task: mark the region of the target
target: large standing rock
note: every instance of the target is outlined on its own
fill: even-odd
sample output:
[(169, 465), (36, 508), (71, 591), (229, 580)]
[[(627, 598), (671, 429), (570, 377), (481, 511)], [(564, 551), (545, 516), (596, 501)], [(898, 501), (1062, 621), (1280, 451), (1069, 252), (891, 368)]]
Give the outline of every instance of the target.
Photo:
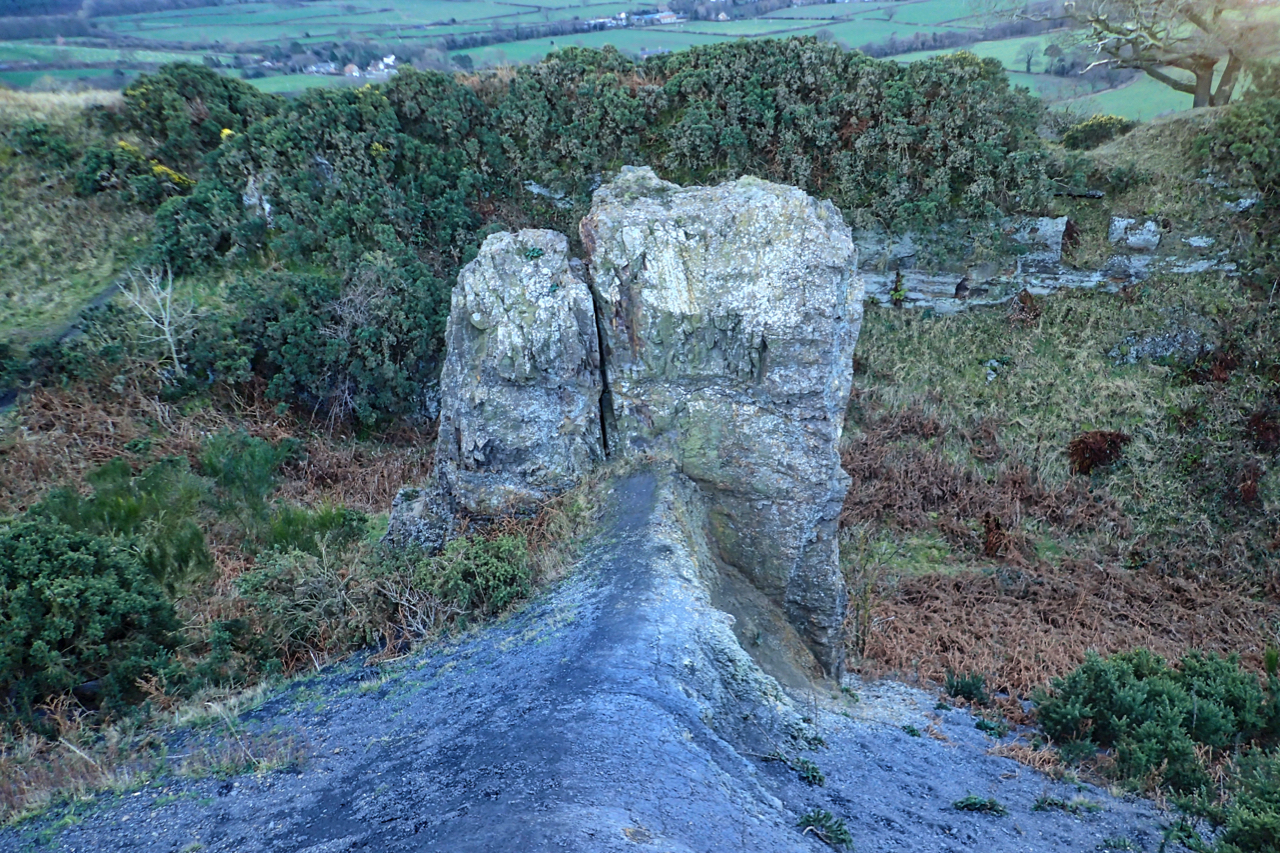
[(836, 519), (849, 482), (839, 463), (838, 446), (852, 379), (852, 356), (861, 321), (863, 289), (854, 267), (852, 235), (835, 207), (797, 190), (748, 177), (712, 188), (679, 188), (644, 168), (628, 170), (596, 193), (591, 212), (581, 226), (600, 310), (608, 390), (605, 425), (611, 453), (672, 453), (683, 473), (700, 485), (707, 499), (710, 533), (719, 555), (781, 605), (827, 671), (836, 675), (843, 655), (844, 586), (838, 564)]
[(442, 411), (436, 457), (437, 476), (456, 506), (472, 514), (491, 517), (513, 506), (528, 506), (574, 485), (603, 458), (600, 419), (601, 372), (592, 298), (587, 285), (570, 270), (567, 239), (557, 232), (529, 230), (488, 236), (475, 260), (462, 269), (453, 297), (446, 335), (447, 353), (441, 379)]
[(435, 459), (436, 482), (423, 489), (403, 489), (393, 505), (387, 537), (394, 544), (414, 543), (435, 552), (450, 538), (457, 514), (491, 518), (507, 511), (527, 509), (580, 481), (603, 457), (600, 411), (602, 378), (592, 296), (587, 286), (570, 268), (566, 237), (554, 231), (527, 230), (488, 236), (475, 260), (462, 270), (454, 290), (446, 332), (447, 353), (440, 383), (442, 405)]

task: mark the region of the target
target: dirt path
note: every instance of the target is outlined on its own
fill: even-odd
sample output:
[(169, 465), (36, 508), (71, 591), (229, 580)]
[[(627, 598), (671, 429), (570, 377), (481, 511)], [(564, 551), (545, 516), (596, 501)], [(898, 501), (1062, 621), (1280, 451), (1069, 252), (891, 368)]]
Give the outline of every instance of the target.
[[(641, 473), (619, 482), (608, 529), (577, 575), (511, 618), (382, 669), (352, 663), (299, 682), (241, 720), (248, 731), (298, 734), (307, 740), (310, 756), (300, 770), (221, 780), (172, 780), (104, 801), (56, 832), (55, 850), (78, 851), (337, 853), (341, 851), (734, 851), (816, 851), (828, 848), (796, 826), (799, 814), (818, 807), (845, 819), (859, 851), (1087, 851), (1124, 837), (1137, 850), (1156, 850), (1161, 820), (1151, 806), (1052, 782), (1011, 761), (986, 755), (990, 742), (960, 710), (940, 713), (934, 729), (947, 740), (910, 734), (903, 726), (927, 729), (934, 698), (889, 682), (858, 687), (861, 701), (812, 693), (789, 703), (732, 640), (728, 618), (711, 607), (677, 535), (660, 477)], [(800, 712), (826, 744), (802, 753), (825, 773), (825, 787), (808, 786), (782, 762), (762, 759), (774, 747), (802, 755), (792, 739)], [(64, 816), (58, 813), (0, 834), (0, 852), (36, 849), (36, 836)], [(1078, 818), (1059, 810), (1032, 810), (1041, 794), (1067, 799), (1083, 793), (1101, 809)], [(955, 810), (951, 803), (967, 794), (997, 798), (1011, 813), (1003, 817)]]

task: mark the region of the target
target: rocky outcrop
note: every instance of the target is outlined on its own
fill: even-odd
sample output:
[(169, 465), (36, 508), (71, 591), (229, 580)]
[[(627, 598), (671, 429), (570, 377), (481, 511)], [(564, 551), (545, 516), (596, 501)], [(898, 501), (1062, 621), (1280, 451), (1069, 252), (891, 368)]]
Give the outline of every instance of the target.
[(453, 295), (446, 335), (447, 354), (441, 378), (442, 410), (436, 456), (436, 474), (457, 507), (477, 516), (494, 516), (509, 508), (533, 505), (576, 484), (604, 458), (600, 421), (601, 370), (592, 298), (587, 285), (570, 270), (567, 238), (556, 232), (527, 230), (493, 235), (485, 241), (477, 258), (462, 271)]
[(434, 551), (445, 544), (457, 514), (486, 518), (531, 507), (577, 483), (604, 458), (600, 419), (601, 372), (592, 298), (586, 283), (570, 269), (567, 238), (553, 231), (528, 230), (489, 236), (475, 260), (462, 270), (453, 293), (446, 333), (447, 355), (441, 378), (441, 418), (435, 457), (436, 482), (423, 489), (403, 489), (393, 505), (387, 539), (396, 543), (414, 543)]
[(852, 378), (852, 356), (862, 316), (862, 286), (854, 271), (851, 233), (833, 204), (816, 201), (799, 190), (748, 178), (710, 188), (684, 188), (662, 181), (648, 168), (624, 170), (618, 179), (599, 190), (581, 227), (600, 311), (609, 392), (606, 419), (614, 453), (672, 455), (680, 471), (699, 485), (707, 500), (711, 539), (720, 558), (740, 571), (784, 609), (827, 671), (835, 673), (841, 660), (845, 597), (837, 560), (836, 519), (849, 482), (839, 465), (838, 446)]
[(838, 445), (852, 379), (852, 356), (861, 321), (863, 289), (854, 267), (852, 235), (836, 208), (793, 189), (748, 177), (713, 188), (683, 188), (660, 180), (647, 169), (628, 169), (599, 191), (581, 229), (592, 286), (574, 271), (563, 236), (546, 230), (492, 235), (458, 279), (447, 328), (447, 355), (441, 382), (442, 408), (433, 487), (398, 496), (388, 538), (441, 548), (457, 514), (486, 517), (530, 507), (579, 481), (606, 456), (635, 457), (674, 470), (693, 485), (711, 552), (781, 608), (822, 668), (837, 676), (843, 656), (844, 586), (838, 564), (836, 520), (849, 483), (839, 464)]

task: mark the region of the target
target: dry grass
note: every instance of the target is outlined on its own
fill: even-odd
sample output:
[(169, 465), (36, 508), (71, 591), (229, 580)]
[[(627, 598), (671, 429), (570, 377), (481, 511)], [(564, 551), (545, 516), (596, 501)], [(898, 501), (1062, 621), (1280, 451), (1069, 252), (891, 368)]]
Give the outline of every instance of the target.
[(75, 152), (95, 143), (111, 143), (80, 117), (86, 106), (119, 104), (120, 93), (35, 94), (0, 91), (0, 336), (25, 344), (59, 330), (95, 295), (107, 287), (145, 244), (153, 219), (147, 212), (121, 204), (110, 192), (83, 199), (75, 194), (68, 175), (75, 166), (53, 167), (28, 157), (14, 158), (3, 140), (11, 129), (27, 121), (43, 122), (64, 136)]
[(272, 442), (294, 437), (304, 444), (301, 460), (286, 466), (280, 496), (306, 505), (340, 504), (371, 513), (387, 512), (397, 490), (405, 484), (424, 481), (430, 471), (434, 434), (404, 429), (366, 442), (325, 431), (290, 414), (282, 414), (259, 394), (226, 397), (213, 404), (169, 404), (135, 385), (115, 394), (99, 388), (35, 389), (19, 405), (11, 427), (0, 433), (0, 512), (20, 512), (39, 500), (51, 488), (62, 485), (83, 487), (85, 474), (113, 458), (122, 457), (139, 467), (156, 458), (179, 456), (195, 463), (205, 439), (220, 432), (241, 430)]
[[(1280, 479), (1272, 458), (1272, 411), (1266, 375), (1248, 373), (1256, 358), (1223, 354), (1200, 371), (1152, 364), (1118, 365), (1107, 355), (1125, 335), (1157, 333), (1176, 316), (1247, 317), (1254, 309), (1231, 281), (1185, 279), (1149, 282), (1128, 295), (1063, 294), (1037, 299), (1035, 312), (986, 311), (929, 319), (907, 311), (868, 310), (842, 462), (854, 481), (844, 504), (842, 557), (851, 588), (851, 650), (870, 674), (896, 673), (942, 683), (948, 670), (984, 673), (989, 689), (1024, 696), (1077, 666), (1089, 649), (1107, 653), (1143, 646), (1172, 659), (1193, 648), (1240, 654), (1246, 665), (1260, 669), (1262, 651), (1280, 637), (1280, 595), (1273, 578), (1280, 561)], [(1131, 436), (1118, 460), (1108, 453), (1105, 467), (1082, 466), (1071, 458), (1072, 440), (1093, 432)]]
[(310, 749), (304, 738), (293, 732), (244, 730), (232, 716), (263, 696), (263, 690), (250, 690), (237, 699), (220, 702), (197, 699), (184, 705), (171, 721), (181, 725), (203, 724), (207, 727), (188, 739), (185, 753), (169, 754), (160, 732), (165, 719), (152, 719), (149, 724), (124, 723), (103, 727), (90, 726), (72, 701), (64, 698), (45, 707), (45, 719), (55, 730), (52, 738), (28, 732), (9, 733), (0, 744), (0, 826), (20, 821), (59, 803), (88, 800), (104, 791), (125, 791), (139, 787), (167, 772), (190, 777), (226, 776), (249, 772), (265, 772), (303, 763)]
[(1104, 654), (1144, 647), (1173, 660), (1192, 648), (1241, 655), (1246, 665), (1259, 669), (1266, 645), (1276, 642), (1280, 604), (1255, 599), (1255, 589), (1216, 582), (1156, 576), (1152, 573), (1079, 563), (1016, 569), (967, 570), (948, 575), (934, 574), (899, 579), (895, 592), (876, 609), (877, 626), (867, 642), (865, 669), (913, 674), (926, 681), (942, 683), (948, 671), (985, 673), (989, 689), (1024, 696), (1081, 663), (1089, 649)]
[(46, 93), (20, 92), (0, 88), (0, 125), (28, 119), (53, 123), (60, 123), (71, 121), (86, 108), (94, 106), (113, 106), (121, 104), (123, 100), (122, 93), (117, 91), (91, 90), (80, 92), (50, 92)]

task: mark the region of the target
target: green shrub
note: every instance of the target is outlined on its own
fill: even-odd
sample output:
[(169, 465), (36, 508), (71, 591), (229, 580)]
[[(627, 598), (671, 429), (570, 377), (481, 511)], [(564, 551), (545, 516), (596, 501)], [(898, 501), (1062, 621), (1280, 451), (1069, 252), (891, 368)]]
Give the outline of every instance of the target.
[(803, 830), (804, 834), (813, 834), (825, 843), (835, 848), (844, 848), (852, 845), (853, 839), (843, 819), (837, 817), (828, 811), (819, 809), (812, 809), (801, 816), (797, 825)]
[(96, 535), (124, 538), (121, 546), (133, 551), (155, 580), (170, 592), (212, 570), (213, 562), (196, 515), (205, 490), (203, 484), (187, 468), (185, 460), (166, 460), (153, 465), (136, 477), (126, 460), (117, 458), (89, 474), (86, 478), (93, 488), (93, 495), (86, 497), (69, 488), (56, 488), (31, 510), (33, 516), (53, 518), (74, 529)]
[(1273, 740), (1280, 732), (1273, 689), (1269, 696), (1255, 676), (1240, 669), (1236, 659), (1195, 652), (1185, 655), (1176, 669), (1144, 649), (1103, 658), (1091, 653), (1077, 670), (1054, 682), (1052, 693), (1042, 697), (1036, 714), (1046, 733), (1060, 744), (1079, 743), (1115, 750), (1117, 772), (1124, 778), (1141, 781), (1159, 772), (1163, 783), (1178, 792), (1192, 792), (1208, 784), (1208, 769), (1203, 763), (1197, 747), (1221, 751), (1243, 744)]
[(260, 556), (254, 567), (241, 575), (236, 582), (236, 589), (253, 611), (261, 639), (275, 656), (286, 662), (307, 661), (333, 653), (342, 653), (377, 640), (381, 627), (391, 621), (389, 606), (370, 579), (360, 556), (330, 540), (322, 540), (314, 554), (296, 550), (269, 552)]
[(1013, 89), (998, 62), (963, 53), (907, 64), (873, 59), (809, 37), (780, 40), (755, 40), (699, 46), (633, 63), (614, 50), (565, 49), (551, 54), (543, 62), (518, 68), (515, 79), (490, 98), (513, 173), (521, 180), (536, 180), (585, 203), (598, 174), (628, 163), (646, 162), (674, 181), (708, 182), (748, 174), (792, 184), (831, 200), (847, 214), (902, 228), (923, 227), (958, 216), (985, 216), (1014, 205), (1034, 206), (1045, 192), (1044, 150), (1035, 132), (1042, 108), (1026, 91)]
[(436, 366), (448, 298), (438, 280), (429, 275), (416, 279), (384, 254), (362, 257), (346, 279), (322, 275), (275, 274), (243, 280), (231, 292), (244, 316), (236, 330), (239, 340), (254, 342), (253, 365), (267, 381), (270, 395), (339, 422), (354, 420), (366, 424), (417, 412)]
[(460, 537), (450, 542), (443, 553), (426, 561), (419, 571), (418, 583), (466, 612), (487, 615), (499, 613), (512, 603), (528, 595), (532, 578), (527, 541), (523, 535), (502, 535), (489, 539), (477, 536)]
[(158, 143), (157, 156), (163, 161), (194, 166), (202, 155), (217, 148), (224, 141), (223, 129), (238, 133), (244, 131), (248, 126), (279, 111), (285, 101), (278, 96), (263, 93), (243, 81), (219, 73), (203, 66), (187, 63), (176, 63), (162, 66), (156, 73), (142, 75), (124, 90), (124, 124)]
[(74, 149), (64, 134), (43, 122), (28, 120), (20, 123), (7, 134), (7, 141), (17, 154), (35, 159), (49, 167), (60, 169), (68, 166), (74, 157)]
[(1062, 142), (1066, 148), (1074, 150), (1087, 150), (1095, 148), (1117, 137), (1127, 133), (1137, 126), (1138, 122), (1115, 115), (1097, 115), (1072, 126), (1063, 133)]
[(970, 794), (955, 802), (951, 805), (957, 810), (991, 814), (999, 816), (1006, 816), (1010, 813), (1005, 806), (993, 798), (982, 798), (976, 795)]
[(366, 532), (368, 520), (364, 513), (345, 507), (326, 505), (314, 510), (288, 505), (279, 505), (270, 519), (264, 542), (265, 549), (285, 551), (300, 551), (318, 556), (322, 547), (344, 547), (361, 539)]
[(1273, 751), (1254, 750), (1246, 754), (1239, 762), (1233, 788), (1234, 795), (1222, 812), (1218, 822), (1224, 827), (1215, 844), (1215, 853), (1251, 853), (1280, 849), (1280, 755)]
[(296, 439), (287, 439), (277, 444), (241, 432), (216, 434), (205, 441), (199, 459), (201, 472), (215, 483), (215, 504), (220, 511), (237, 518), (246, 532), (255, 533), (269, 520), (270, 510), (267, 499), (278, 488), (280, 467), (297, 456), (300, 446)]
[(115, 191), (123, 202), (153, 208), (161, 204), (165, 199), (187, 193), (194, 187), (195, 181), (183, 174), (144, 157), (139, 149), (121, 140), (116, 145), (108, 147), (97, 145), (89, 147), (81, 157), (74, 174), (74, 184), (79, 195), (87, 196), (106, 191)]
[(946, 676), (945, 690), (948, 695), (958, 699), (964, 699), (979, 705), (987, 704), (989, 700), (985, 685), (985, 679), (982, 674), (974, 672), (959, 674), (948, 669)]
[(133, 554), (116, 546), (112, 540), (73, 529), (53, 519), (8, 522), (0, 527), (0, 696), (9, 714), (29, 719), (33, 704), (94, 681), (94, 692), (103, 709), (113, 712), (137, 696), (136, 680), (169, 666), (169, 652), (177, 646), (178, 621), (158, 582)]

